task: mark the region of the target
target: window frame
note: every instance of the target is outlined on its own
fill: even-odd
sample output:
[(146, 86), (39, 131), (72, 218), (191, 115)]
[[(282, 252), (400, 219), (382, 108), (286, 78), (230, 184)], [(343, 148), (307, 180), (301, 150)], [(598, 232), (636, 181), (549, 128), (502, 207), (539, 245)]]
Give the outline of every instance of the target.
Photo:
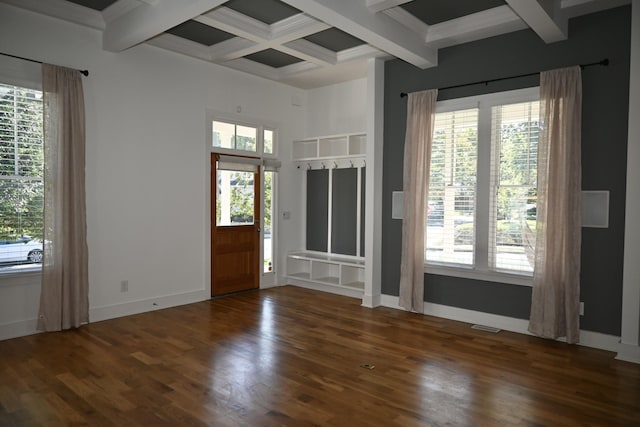
[(491, 190), (492, 143), (491, 139), (492, 125), (491, 109), (495, 106), (517, 103), (539, 101), (539, 86), (440, 101), (436, 105), (436, 114), (441, 113), (474, 108), (478, 108), (478, 141), (475, 214), (475, 235), (473, 253), (474, 264), (469, 266), (426, 261), (426, 240), (425, 242), (424, 269), (425, 273), (517, 285), (532, 286), (533, 282), (533, 277), (532, 273), (508, 271), (489, 268), (490, 237), (491, 201), (492, 197)]
[[(280, 126), (273, 122), (205, 109), (205, 148), (207, 163), (206, 198), (210, 197), (211, 192), (210, 185), (210, 171), (209, 154), (214, 153), (224, 155), (241, 156), (260, 160), (260, 166), (259, 171), (261, 179), (260, 186), (261, 197), (260, 210), (260, 230), (261, 235), (260, 258), (264, 262), (264, 200), (265, 186), (264, 181), (265, 173), (268, 169), (273, 168), (275, 182), (272, 183), (272, 203), (274, 207), (272, 214), (272, 232), (271, 236), (272, 254), (272, 271), (264, 272), (262, 266), (260, 270), (261, 276), (260, 287), (268, 287), (276, 285), (278, 270), (280, 266), (278, 261), (278, 241), (277, 237), (278, 221), (278, 175), (279, 162), (277, 158), (280, 133)], [(231, 125), (252, 127), (257, 129), (256, 151), (240, 150), (213, 146), (213, 121), (226, 123)], [(264, 131), (271, 131), (273, 136), (272, 144), (273, 153), (264, 153)], [(211, 249), (211, 240), (207, 238), (205, 249), (205, 253)], [(266, 165), (265, 159), (270, 160), (278, 166), (273, 166)], [(210, 207), (208, 202), (206, 216), (211, 219)], [(211, 236), (211, 231), (208, 227), (207, 235)], [(210, 274), (210, 265), (207, 264), (208, 274)]]
[[(275, 125), (255, 120), (238, 119), (231, 116), (208, 112), (206, 122), (207, 126), (206, 131), (206, 139), (208, 151), (221, 154), (237, 155), (250, 157), (265, 158), (277, 158), (278, 148), (278, 129)], [(213, 130), (212, 125), (214, 121), (236, 126), (252, 127), (256, 129), (256, 150), (252, 151), (213, 146)], [(264, 148), (264, 131), (272, 131), (272, 143), (273, 153), (265, 153)]]
[[(42, 268), (42, 263), (24, 263), (25, 267), (13, 270), (5, 267), (11, 267), (19, 264), (9, 264), (0, 266), (0, 286), (20, 286), (32, 284), (34, 279), (41, 276)], [(23, 81), (19, 79), (9, 78), (2, 76), (0, 83), (6, 86), (10, 86), (30, 91), (40, 92), (41, 96), (42, 108), (44, 111), (44, 94), (41, 85), (28, 80)], [(43, 162), (40, 176), (37, 178), (25, 179), (25, 181), (41, 182), (44, 183), (44, 159)], [(42, 150), (44, 151), (44, 132), (43, 130)], [(19, 179), (22, 175), (15, 175), (12, 179)], [(41, 220), (44, 222), (44, 215)], [(44, 123), (44, 115), (42, 119)]]

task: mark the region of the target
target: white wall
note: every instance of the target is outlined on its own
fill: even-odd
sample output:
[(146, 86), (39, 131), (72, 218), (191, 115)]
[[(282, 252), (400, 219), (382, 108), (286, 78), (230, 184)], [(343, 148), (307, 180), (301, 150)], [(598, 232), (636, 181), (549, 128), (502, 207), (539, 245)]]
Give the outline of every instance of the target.
[(307, 91), (306, 137), (313, 137), (347, 133), (364, 132), (367, 128), (366, 106), (367, 98), (367, 78), (346, 82)]
[[(116, 54), (103, 51), (99, 32), (0, 4), (0, 51), (90, 71), (89, 77), (84, 78), (87, 130), (86, 184), (91, 318), (95, 320), (208, 298), (209, 293), (208, 226), (208, 157), (205, 140), (205, 113), (207, 109), (235, 114), (237, 105), (243, 109), (239, 115), (279, 124), (280, 158), (290, 159), (290, 140), (304, 136), (305, 108), (292, 105), (292, 99), (307, 99), (304, 91), (144, 45)], [(0, 314), (0, 340), (9, 332), (34, 323), (38, 302), (32, 287), (3, 286), (0, 278)], [(301, 225), (298, 187), (291, 162), (284, 162), (279, 181), (279, 209), (291, 211), (293, 219), (281, 223), (279, 229), (280, 253), (299, 247)], [(120, 280), (129, 280), (129, 293), (120, 293)], [(21, 306), (18, 317), (10, 307)]]

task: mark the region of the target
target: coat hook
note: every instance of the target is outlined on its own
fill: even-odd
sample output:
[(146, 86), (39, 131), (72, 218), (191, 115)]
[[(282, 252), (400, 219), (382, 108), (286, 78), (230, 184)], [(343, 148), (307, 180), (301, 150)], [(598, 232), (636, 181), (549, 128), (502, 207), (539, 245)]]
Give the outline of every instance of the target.
[(310, 164), (311, 163), (307, 163), (307, 170), (311, 170), (312, 168)]
[(333, 168), (335, 169), (338, 168), (338, 165), (335, 161), (333, 162), (334, 164)]
[(321, 165), (322, 169), (326, 169), (326, 166), (324, 162), (323, 161)]
[(354, 164), (352, 160), (348, 161), (350, 162), (350, 168), (354, 168)]

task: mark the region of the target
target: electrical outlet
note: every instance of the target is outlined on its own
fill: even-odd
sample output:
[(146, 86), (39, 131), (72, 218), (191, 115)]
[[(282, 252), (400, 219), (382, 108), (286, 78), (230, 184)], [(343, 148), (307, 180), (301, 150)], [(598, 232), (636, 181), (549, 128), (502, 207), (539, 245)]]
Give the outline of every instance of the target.
[(580, 302), (580, 308), (579, 306), (580, 313), (579, 311), (580, 316), (583, 316), (584, 314), (584, 302)]
[(120, 292), (128, 292), (129, 284), (128, 280), (122, 280), (120, 284)]

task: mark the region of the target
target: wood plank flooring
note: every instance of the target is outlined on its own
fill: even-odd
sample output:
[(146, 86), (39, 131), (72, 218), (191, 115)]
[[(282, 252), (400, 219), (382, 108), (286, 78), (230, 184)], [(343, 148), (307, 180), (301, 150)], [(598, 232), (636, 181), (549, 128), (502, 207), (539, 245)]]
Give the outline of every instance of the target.
[[(467, 324), (384, 308), (361, 308), (359, 300), (289, 286), (244, 294), (91, 324), (74, 331), (36, 335), (0, 342), (0, 426), (315, 426), (507, 426), (640, 425), (640, 365), (616, 361), (613, 353), (559, 343), (507, 332), (496, 334), (473, 330)], [(362, 368), (364, 364), (376, 365), (373, 369)]]

